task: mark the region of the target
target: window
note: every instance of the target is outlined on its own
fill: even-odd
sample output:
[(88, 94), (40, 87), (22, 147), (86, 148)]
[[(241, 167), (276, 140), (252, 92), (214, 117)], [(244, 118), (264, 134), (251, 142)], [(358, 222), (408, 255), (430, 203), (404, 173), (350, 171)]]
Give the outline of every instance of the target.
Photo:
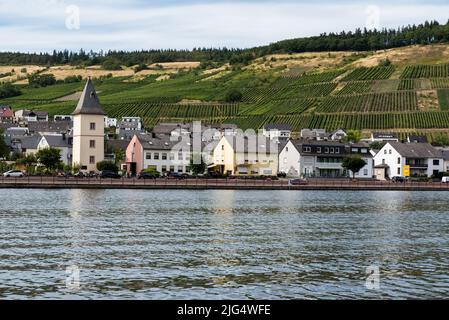
[(335, 148), (335, 152), (336, 154), (340, 154), (340, 148)]
[(368, 169), (364, 169), (364, 176), (368, 176)]
[(154, 153), (154, 160), (159, 160), (159, 153)]
[(351, 151), (353, 153), (358, 153), (358, 148), (352, 148)]
[(162, 153), (162, 160), (167, 160), (167, 153)]
[(392, 150), (390, 148), (389, 153), (390, 154), (392, 154)]
[(180, 166), (178, 168), (178, 173), (183, 173), (183, 168), (184, 167)]
[(397, 173), (399, 176), (401, 173), (401, 168), (398, 168)]
[(89, 144), (90, 146), (90, 148), (95, 148), (96, 144), (96, 141), (94, 140), (90, 140)]
[(287, 148), (286, 146), (286, 152), (290, 151), (289, 150), (288, 146)]
[(90, 123), (90, 130), (96, 130), (96, 124), (94, 123)]
[(147, 153), (146, 154), (146, 160), (151, 160), (151, 153), (149, 152)]
[(382, 164), (386, 164), (386, 163), (385, 159), (382, 159)]
[(175, 167), (174, 166), (170, 166), (170, 172), (173, 173), (175, 172)]
[(330, 153), (333, 154), (335, 153), (335, 149), (334, 148), (330, 148)]
[(439, 166), (440, 164), (440, 160), (433, 160), (433, 165), (435, 166)]
[(325, 153), (328, 154), (329, 153), (329, 149), (327, 146), (325, 149)]
[(321, 153), (322, 152), (322, 148), (321, 147), (317, 147), (317, 153)]
[(311, 147), (304, 147), (304, 152), (309, 153), (311, 152)]
[(222, 148), (222, 152), (223, 151), (225, 150), (225, 146), (223, 144), (221, 148)]
[(183, 155), (181, 151), (179, 154), (178, 152), (178, 160), (182, 161), (183, 159)]
[(387, 150), (385, 148), (384, 153), (385, 154), (387, 154)]
[(401, 164), (401, 158), (398, 158), (398, 164)]
[(362, 154), (364, 154), (368, 153), (368, 149), (364, 148), (362, 148), (361, 151)]
[(175, 160), (175, 154), (174, 153), (170, 153), (169, 158), (171, 160)]
[(89, 161), (90, 164), (95, 164), (95, 157), (94, 156), (90, 156)]
[(167, 172), (167, 166), (162, 166), (162, 171), (163, 173)]

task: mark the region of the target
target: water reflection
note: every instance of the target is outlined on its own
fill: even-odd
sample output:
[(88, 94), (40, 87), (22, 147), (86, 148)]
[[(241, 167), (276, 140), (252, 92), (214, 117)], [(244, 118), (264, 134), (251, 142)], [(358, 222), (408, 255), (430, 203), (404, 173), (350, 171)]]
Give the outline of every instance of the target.
[[(110, 297), (128, 299), (218, 299), (369, 298), (444, 298), (449, 294), (449, 240), (448, 236), (449, 218), (445, 193), (396, 192), (189, 191), (95, 190), (5, 190), (0, 196), (0, 298), (103, 298)], [(65, 267), (77, 264), (81, 271), (80, 292), (67, 292), (65, 285)], [(368, 265), (378, 265), (381, 269), (381, 291), (370, 291), (365, 288), (365, 270)]]

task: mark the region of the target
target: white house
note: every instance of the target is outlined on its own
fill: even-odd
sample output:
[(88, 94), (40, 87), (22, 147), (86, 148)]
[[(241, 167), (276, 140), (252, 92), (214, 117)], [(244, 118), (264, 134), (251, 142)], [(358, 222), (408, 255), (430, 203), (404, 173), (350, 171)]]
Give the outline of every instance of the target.
[(442, 152), (431, 145), (427, 143), (410, 143), (388, 142), (374, 157), (375, 166), (377, 179), (381, 180), (398, 176), (404, 177), (405, 166), (409, 166), (410, 170), (410, 176), (415, 177), (429, 177), (440, 172), (445, 172), (443, 155)]
[(117, 124), (118, 122), (116, 118), (110, 118), (106, 116), (104, 118), (105, 122), (105, 126), (106, 128), (117, 127)]
[(281, 151), (279, 155), (279, 172), (285, 173), (291, 177), (314, 177), (331, 178), (346, 177), (350, 174), (342, 167), (343, 159), (348, 156), (353, 155), (358, 155), (366, 162), (366, 166), (359, 171), (355, 176), (357, 178), (372, 178), (374, 173), (372, 156), (367, 145), (363, 144), (358, 144), (346, 145), (342, 143), (333, 141), (294, 140), (290, 140)]
[(68, 138), (64, 135), (49, 135), (47, 136), (42, 136), (38, 144), (37, 149), (38, 151), (44, 149), (51, 148), (55, 148), (60, 150), (61, 160), (65, 165), (72, 165), (72, 146)]
[(48, 112), (42, 111), (37, 111), (25, 110), (21, 109), (23, 110), (19, 110), (14, 113), (15, 117), (18, 122), (26, 122), (26, 123), (30, 122), (34, 122), (41, 121), (48, 122)]
[(286, 124), (268, 124), (264, 126), (263, 131), (263, 135), (271, 140), (274, 140), (278, 141), (285, 140), (283, 141), (290, 139), (292, 133), (292, 129), (290, 125)]

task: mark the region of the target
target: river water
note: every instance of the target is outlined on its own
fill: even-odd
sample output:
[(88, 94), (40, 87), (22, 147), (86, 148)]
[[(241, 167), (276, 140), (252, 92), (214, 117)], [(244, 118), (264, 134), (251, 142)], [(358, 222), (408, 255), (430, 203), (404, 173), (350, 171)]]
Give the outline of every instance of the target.
[(357, 299), (448, 298), (449, 292), (449, 192), (350, 192), (280, 191), (70, 190), (3, 190), (0, 195), (0, 299), (321, 299)]

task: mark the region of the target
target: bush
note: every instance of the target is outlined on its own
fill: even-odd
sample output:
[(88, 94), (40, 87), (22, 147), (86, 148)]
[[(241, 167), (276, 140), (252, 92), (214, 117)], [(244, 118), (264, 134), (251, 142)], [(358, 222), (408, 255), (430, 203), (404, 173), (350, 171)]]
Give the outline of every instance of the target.
[(122, 70), (122, 68), (119, 62), (114, 60), (108, 59), (110, 60), (105, 60), (102, 65), (103, 69), (108, 70)]
[(227, 102), (233, 103), (237, 102), (241, 102), (243, 98), (243, 96), (242, 92), (236, 89), (232, 89), (226, 93), (225, 100)]
[(109, 161), (104, 161), (97, 163), (97, 170), (100, 171), (111, 171), (117, 173), (119, 169), (117, 165), (113, 162)]
[(22, 94), (22, 92), (15, 86), (9, 83), (6, 83), (0, 86), (0, 99), (18, 96)]
[(152, 168), (148, 168), (142, 171), (156, 177), (160, 177), (161, 174), (156, 169)]
[(134, 68), (135, 73), (137, 73), (143, 70), (147, 70), (149, 69), (147, 65), (143, 63), (140, 64)]
[(64, 83), (74, 83), (81, 82), (82, 80), (82, 76), (77, 76), (73, 75), (75, 76), (69, 76), (64, 79)]
[(37, 74), (33, 74), (28, 77), (29, 84), (32, 86), (37, 87), (44, 87), (56, 84), (56, 79), (54, 75), (52, 74), (47, 74), (41, 75)]

